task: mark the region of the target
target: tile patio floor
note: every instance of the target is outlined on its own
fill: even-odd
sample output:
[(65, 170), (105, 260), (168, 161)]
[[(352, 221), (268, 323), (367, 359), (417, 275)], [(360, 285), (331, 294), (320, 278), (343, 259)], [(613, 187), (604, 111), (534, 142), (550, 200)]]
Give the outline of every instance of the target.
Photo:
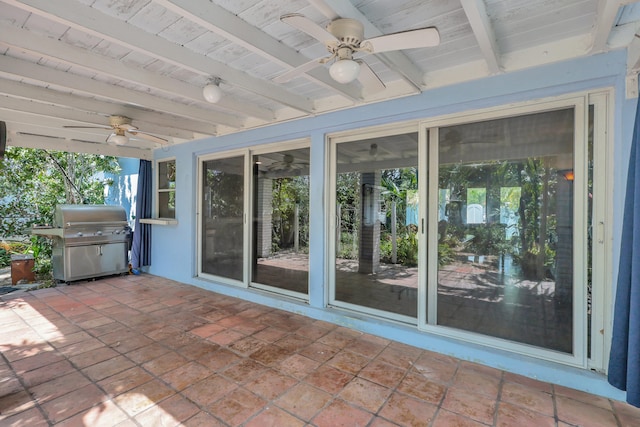
[(0, 297), (0, 426), (232, 426), (440, 426), (640, 426), (640, 410), (618, 402), (444, 356), (338, 326), (262, 306), (149, 275), (117, 277)]

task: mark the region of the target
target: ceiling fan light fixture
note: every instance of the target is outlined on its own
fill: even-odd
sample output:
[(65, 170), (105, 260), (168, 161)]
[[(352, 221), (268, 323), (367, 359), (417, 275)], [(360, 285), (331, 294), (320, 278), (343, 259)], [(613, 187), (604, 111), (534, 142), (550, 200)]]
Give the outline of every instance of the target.
[(109, 137), (108, 142), (113, 143), (117, 145), (124, 145), (128, 143), (129, 139), (126, 135), (118, 133), (119, 134), (113, 134)]
[(214, 79), (204, 86), (203, 91), (203, 96), (206, 101), (210, 103), (215, 103), (219, 102), (222, 97), (223, 93), (219, 86), (219, 79)]
[(329, 69), (329, 73), (334, 80), (340, 83), (346, 84), (351, 82), (355, 80), (358, 76), (360, 71), (360, 64), (352, 59), (341, 59), (334, 62)]

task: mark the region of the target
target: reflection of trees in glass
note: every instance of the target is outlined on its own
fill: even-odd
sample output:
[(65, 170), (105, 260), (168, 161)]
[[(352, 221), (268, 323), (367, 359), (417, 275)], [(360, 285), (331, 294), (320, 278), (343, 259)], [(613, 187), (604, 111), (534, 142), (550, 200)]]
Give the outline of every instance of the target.
[[(441, 166), (439, 173), (439, 188), (450, 194), (445, 219), (440, 225), (440, 245), (444, 245), (442, 253), (450, 253), (446, 249), (457, 248), (464, 242), (466, 249), (482, 255), (495, 255), (509, 251), (520, 266), (525, 277), (540, 280), (550, 277), (555, 263), (555, 245), (557, 241), (556, 218), (557, 171), (552, 167), (550, 158), (530, 158), (523, 161), (488, 162), (474, 165), (456, 164)], [(486, 204), (486, 224), (466, 224), (459, 218), (467, 205), (473, 203)], [(509, 243), (505, 227), (514, 227), (517, 223), (517, 230), (509, 230), (508, 236), (514, 236)], [(509, 225), (505, 216), (514, 215)]]
[(309, 240), (309, 183), (308, 176), (302, 176), (298, 177), (292, 177), (273, 179), (273, 197), (272, 201), (273, 213), (272, 236), (272, 249), (275, 251), (282, 249), (294, 247), (295, 214), (296, 204), (298, 207), (299, 244), (301, 248), (307, 248)]
[(210, 164), (205, 175), (205, 187), (209, 193), (204, 196), (208, 197), (209, 217), (225, 218), (240, 217), (242, 216), (244, 209), (243, 191), (244, 185), (244, 179), (242, 175), (227, 172), (215, 168), (215, 165)]
[(358, 255), (357, 251), (358, 241), (358, 231), (360, 224), (359, 210), (360, 208), (360, 172), (349, 172), (337, 174), (336, 191), (336, 203), (339, 211), (340, 231), (338, 246), (339, 252), (335, 255), (339, 258), (352, 259), (356, 259)]

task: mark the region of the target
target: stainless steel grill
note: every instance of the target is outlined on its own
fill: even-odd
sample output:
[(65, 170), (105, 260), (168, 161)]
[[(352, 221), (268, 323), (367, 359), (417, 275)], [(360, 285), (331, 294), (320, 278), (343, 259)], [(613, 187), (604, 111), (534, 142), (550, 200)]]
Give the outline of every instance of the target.
[(55, 211), (53, 227), (36, 227), (32, 228), (32, 234), (53, 238), (52, 266), (54, 279), (66, 282), (128, 272), (128, 252), (131, 240), (131, 230), (126, 220), (126, 212), (123, 207), (102, 205), (58, 205)]

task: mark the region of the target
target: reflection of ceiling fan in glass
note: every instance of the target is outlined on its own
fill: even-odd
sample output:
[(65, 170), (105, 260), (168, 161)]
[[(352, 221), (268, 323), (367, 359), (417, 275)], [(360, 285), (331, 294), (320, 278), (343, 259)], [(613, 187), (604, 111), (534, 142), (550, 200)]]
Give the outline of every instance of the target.
[(299, 161), (295, 159), (293, 155), (289, 154), (283, 154), (283, 157), (281, 161), (276, 161), (267, 166), (268, 171), (285, 171), (300, 170), (305, 168), (309, 166), (308, 162)]

